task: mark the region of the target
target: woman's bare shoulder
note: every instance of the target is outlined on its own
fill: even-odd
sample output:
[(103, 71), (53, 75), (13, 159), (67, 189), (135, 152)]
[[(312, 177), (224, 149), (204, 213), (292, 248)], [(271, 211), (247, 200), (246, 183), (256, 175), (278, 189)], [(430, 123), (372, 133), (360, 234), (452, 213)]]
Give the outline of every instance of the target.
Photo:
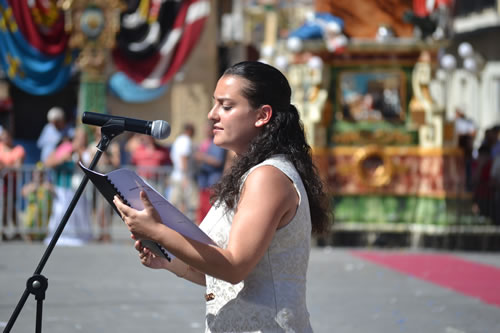
[(291, 194), (289, 193), (295, 193), (292, 181), (284, 172), (272, 165), (263, 165), (254, 169), (250, 172), (243, 185), (243, 193), (250, 192), (263, 195), (268, 194), (265, 192), (271, 192), (275, 196), (286, 196)]

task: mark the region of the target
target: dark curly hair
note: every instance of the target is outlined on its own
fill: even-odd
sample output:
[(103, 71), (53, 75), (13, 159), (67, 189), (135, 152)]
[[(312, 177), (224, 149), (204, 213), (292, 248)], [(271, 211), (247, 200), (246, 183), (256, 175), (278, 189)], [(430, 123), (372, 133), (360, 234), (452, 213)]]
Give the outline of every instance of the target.
[(326, 195), (316, 167), (313, 163), (311, 156), (311, 149), (306, 140), (303, 127), (298, 111), (295, 106), (291, 104), (291, 89), (287, 80), (281, 72), (272, 66), (258, 62), (245, 61), (234, 65), (226, 70), (222, 76), (239, 76), (247, 81), (241, 92), (252, 107), (256, 109), (263, 105), (271, 105), (273, 113), (270, 121), (264, 126), (262, 131), (251, 141), (248, 151), (244, 154), (236, 157), (230, 172), (226, 173), (214, 187), (211, 202), (224, 202), (229, 209), (235, 208), (239, 200), (242, 177), (250, 168), (275, 155), (280, 154), (284, 155), (293, 163), (301, 178), (306, 190), (309, 202), (313, 233), (320, 234), (325, 232), (329, 225), (329, 202)]

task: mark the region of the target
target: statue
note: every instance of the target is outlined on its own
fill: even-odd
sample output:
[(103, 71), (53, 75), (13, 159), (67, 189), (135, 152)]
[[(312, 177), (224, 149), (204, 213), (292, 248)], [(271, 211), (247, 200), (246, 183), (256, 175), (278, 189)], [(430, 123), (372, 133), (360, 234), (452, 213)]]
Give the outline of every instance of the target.
[(76, 62), (82, 71), (80, 90), (80, 100), (78, 108), (79, 112), (90, 111), (106, 113), (106, 82), (105, 71), (109, 51), (114, 47), (116, 35), (119, 30), (119, 17), (121, 10), (126, 9), (120, 0), (60, 0), (60, 5), (65, 13), (65, 28), (71, 34), (69, 42), (70, 48), (81, 50)]
[(412, 75), (412, 85), (413, 95), (409, 104), (410, 115), (413, 125), (418, 126), (420, 146), (424, 147), (439, 147), (443, 146), (444, 109), (440, 108), (431, 96), (429, 87), (432, 79), (431, 57), (428, 51), (423, 51), (414, 67)]

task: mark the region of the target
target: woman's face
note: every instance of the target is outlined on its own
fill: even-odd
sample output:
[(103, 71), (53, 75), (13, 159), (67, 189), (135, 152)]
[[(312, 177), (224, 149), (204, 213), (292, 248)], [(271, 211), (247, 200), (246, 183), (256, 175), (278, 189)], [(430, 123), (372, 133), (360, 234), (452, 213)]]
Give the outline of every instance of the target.
[(258, 110), (251, 107), (248, 100), (241, 94), (241, 90), (248, 81), (242, 77), (231, 75), (227, 75), (220, 78), (217, 84), (214, 94), (214, 104), (207, 117), (214, 122), (213, 128), (214, 138), (214, 143), (223, 148), (234, 151), (238, 154), (244, 153), (248, 148), (250, 141), (258, 134), (262, 116), (259, 108)]

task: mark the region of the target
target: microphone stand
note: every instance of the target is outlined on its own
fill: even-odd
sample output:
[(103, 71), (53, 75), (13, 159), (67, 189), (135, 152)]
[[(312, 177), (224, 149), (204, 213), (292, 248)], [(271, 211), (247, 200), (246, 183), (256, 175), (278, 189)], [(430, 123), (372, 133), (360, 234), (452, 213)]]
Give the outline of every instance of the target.
[[(34, 295), (37, 302), (36, 315), (36, 322), (35, 333), (41, 333), (42, 321), (42, 313), (43, 303), (48, 285), (48, 279), (44, 276), (41, 273), (49, 257), (65, 227), (65, 226), (75, 207), (89, 179), (87, 175), (85, 175), (75, 193), (73, 198), (56, 230), (41, 259), (33, 275), (27, 281), (25, 290), (22, 296), (10, 318), (3, 332), (9, 333), (25, 303), (30, 294)], [(111, 119), (101, 127), (101, 138), (97, 146), (98, 149), (88, 169), (93, 170), (102, 154), (107, 148), (112, 139), (123, 132), (125, 128), (125, 121), (122, 119)]]

